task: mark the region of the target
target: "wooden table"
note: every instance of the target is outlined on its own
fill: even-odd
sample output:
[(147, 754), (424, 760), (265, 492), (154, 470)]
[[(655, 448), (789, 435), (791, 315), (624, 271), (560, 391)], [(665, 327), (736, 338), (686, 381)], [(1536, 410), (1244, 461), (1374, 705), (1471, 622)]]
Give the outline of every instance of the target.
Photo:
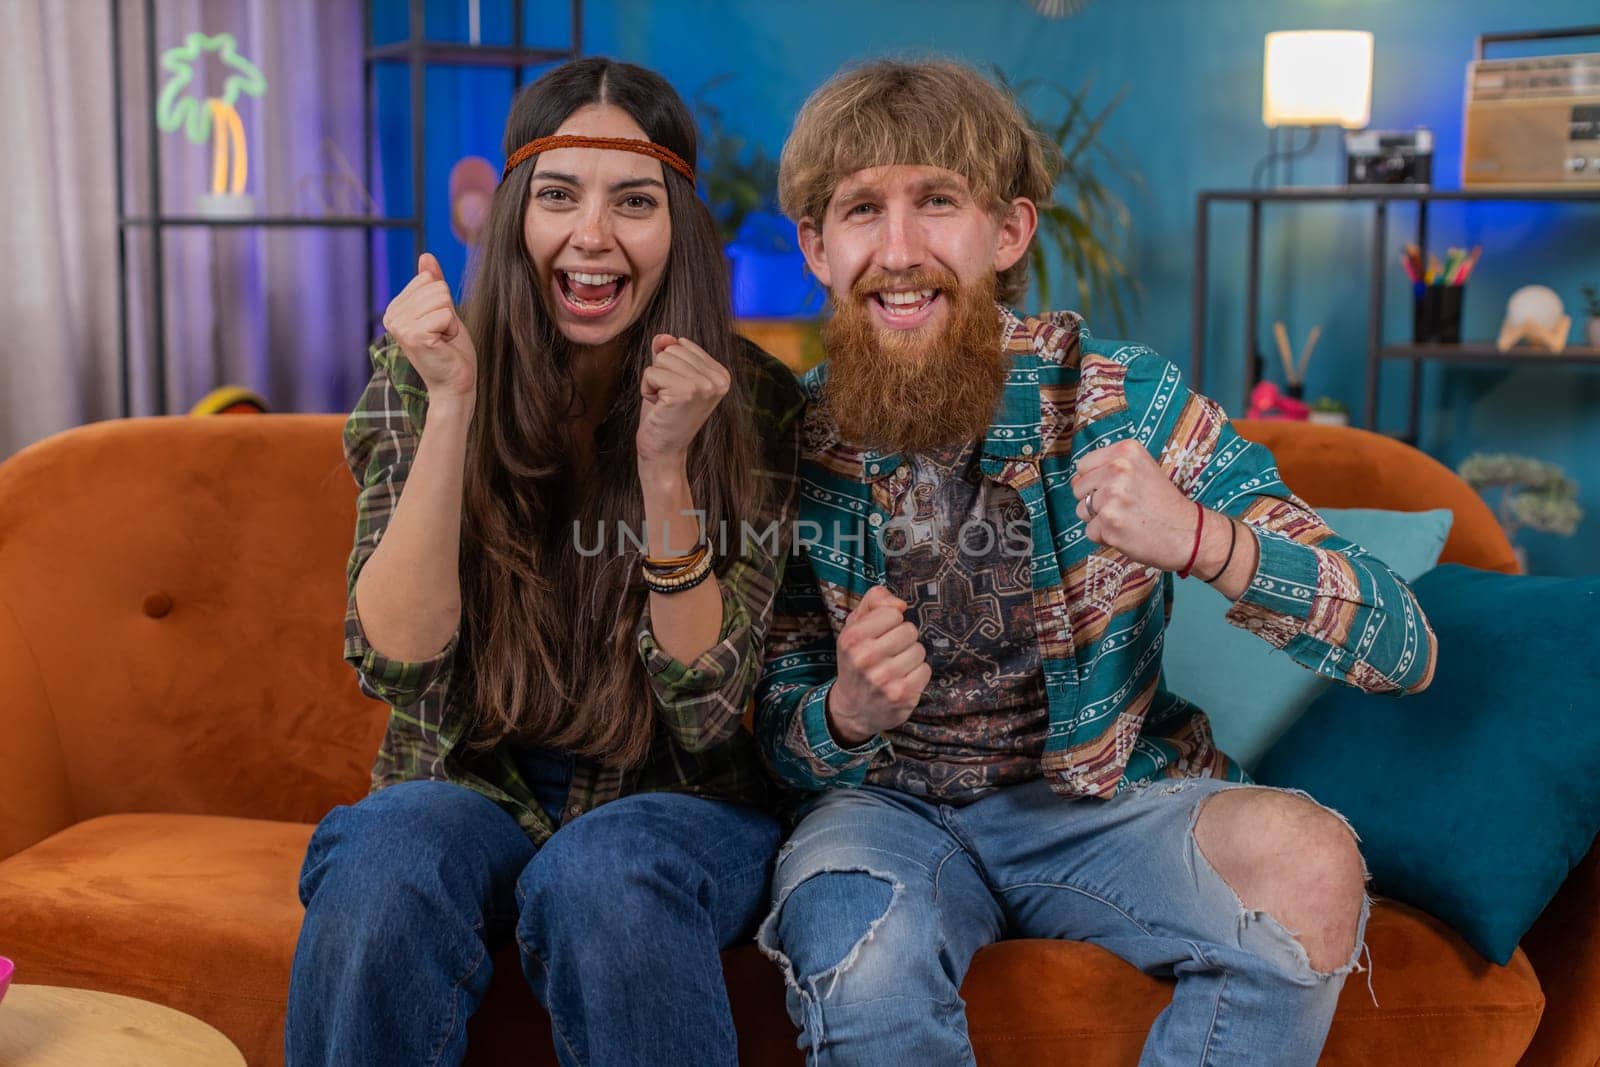
[(122, 1067), (245, 1067), (243, 1055), (223, 1034), (210, 1025), (174, 1009), (122, 995), (73, 988), (26, 984), (12, 986), (0, 1002), (0, 1063), (8, 1067), (81, 1067), (88, 1064)]

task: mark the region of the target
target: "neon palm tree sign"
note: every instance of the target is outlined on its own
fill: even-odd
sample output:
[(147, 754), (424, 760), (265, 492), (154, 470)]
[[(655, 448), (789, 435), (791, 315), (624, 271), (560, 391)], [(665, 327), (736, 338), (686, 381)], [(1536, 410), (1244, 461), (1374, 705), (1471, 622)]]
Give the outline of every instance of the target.
[[(242, 93), (259, 99), (268, 86), (258, 67), (237, 53), (234, 36), (226, 33), (210, 36), (196, 32), (188, 35), (183, 44), (164, 52), (160, 65), (171, 74), (157, 101), (157, 125), (168, 134), (182, 128), (190, 142), (199, 145), (213, 139), (212, 196), (242, 198), (248, 172), (248, 161), (243, 126), (234, 104)], [(220, 95), (202, 100), (183, 91), (195, 80), (195, 66), (206, 52), (213, 52), (232, 71), (225, 80)]]

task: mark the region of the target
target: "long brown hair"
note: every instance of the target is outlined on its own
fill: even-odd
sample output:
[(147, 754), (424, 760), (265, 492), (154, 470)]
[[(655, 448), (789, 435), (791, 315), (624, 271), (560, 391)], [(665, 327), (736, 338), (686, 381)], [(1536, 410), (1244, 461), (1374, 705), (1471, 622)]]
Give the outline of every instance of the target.
[[(732, 372), (733, 386), (695, 438), (688, 465), (693, 500), (705, 513), (706, 531), (738, 531), (757, 506), (755, 480), (748, 469), (757, 453), (731, 322), (726, 269), (711, 217), (687, 178), (664, 166), (672, 241), (660, 286), (624, 338), (615, 395), (595, 431), (593, 473), (580, 481), (571, 457), (569, 413), (579, 401), (571, 347), (553, 323), (524, 237), (523, 224), (535, 162), (531, 160), (512, 171), (493, 196), (464, 311), (478, 359), (477, 406), (467, 445), (461, 554), (462, 638), (458, 669), (476, 716), (470, 747), (480, 751), (508, 738), (557, 748), (619, 768), (636, 767), (648, 754), (656, 722), (653, 699), (634, 636), (648, 596), (638, 578), (637, 550), (618, 551), (617, 524), (643, 535), (643, 503), (636, 470), (634, 440), (641, 411), (640, 376), (651, 360), (650, 341), (658, 332), (692, 338)], [(696, 132), (688, 109), (666, 81), (642, 67), (590, 57), (554, 69), (520, 92), (507, 119), (504, 152), (556, 131), (573, 112), (588, 104), (608, 104), (628, 112), (650, 139), (695, 165)], [(597, 526), (604, 532), (604, 550), (592, 553)]]

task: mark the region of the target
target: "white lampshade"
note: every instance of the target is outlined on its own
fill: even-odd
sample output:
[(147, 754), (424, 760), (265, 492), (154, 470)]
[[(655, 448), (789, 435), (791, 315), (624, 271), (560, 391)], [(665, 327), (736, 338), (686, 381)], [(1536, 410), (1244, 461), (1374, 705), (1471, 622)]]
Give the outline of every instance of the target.
[(1359, 129), (1369, 124), (1373, 54), (1373, 34), (1365, 31), (1287, 31), (1266, 34), (1263, 100), (1263, 121), (1268, 128), (1283, 125), (1338, 125), (1348, 129)]

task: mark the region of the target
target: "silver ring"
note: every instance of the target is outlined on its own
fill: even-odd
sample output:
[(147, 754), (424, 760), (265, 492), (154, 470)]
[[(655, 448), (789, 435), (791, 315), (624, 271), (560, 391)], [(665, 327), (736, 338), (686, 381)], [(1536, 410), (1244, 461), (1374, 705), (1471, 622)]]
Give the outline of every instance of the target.
[(1093, 517), (1098, 514), (1092, 503), (1094, 490), (1090, 490), (1085, 496), (1084, 501), (1090, 517)]

